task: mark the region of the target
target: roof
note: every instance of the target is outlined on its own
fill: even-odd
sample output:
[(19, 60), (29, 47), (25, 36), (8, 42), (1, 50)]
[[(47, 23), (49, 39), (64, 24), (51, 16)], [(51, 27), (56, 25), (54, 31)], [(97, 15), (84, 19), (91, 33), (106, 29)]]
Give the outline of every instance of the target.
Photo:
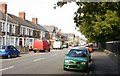
[(47, 31), (42, 25), (38, 24), (37, 23), (37, 27), (42, 31)]
[(31, 26), (35, 29), (41, 30), (40, 29), (37, 25), (38, 24), (35, 24), (32, 22), (28, 20), (25, 20), (31, 25), (33, 25)]
[(55, 30), (56, 32), (56, 27), (52, 25), (50, 26), (46, 25), (44, 26), (43, 26), (47, 31), (53, 33)]
[[(7, 21), (13, 23), (17, 24), (18, 22), (14, 20), (14, 19), (9, 16), (9, 14), (7, 14)], [(0, 20), (2, 20), (6, 21), (6, 14), (5, 14), (0, 11)]]
[(11, 14), (7, 14), (12, 18), (17, 22), (18, 22), (19, 25), (28, 26), (26, 27), (36, 28), (34, 26), (27, 22), (27, 20), (23, 20), (23, 19)]
[(72, 33), (68, 33), (68, 37), (75, 37), (75, 34)]

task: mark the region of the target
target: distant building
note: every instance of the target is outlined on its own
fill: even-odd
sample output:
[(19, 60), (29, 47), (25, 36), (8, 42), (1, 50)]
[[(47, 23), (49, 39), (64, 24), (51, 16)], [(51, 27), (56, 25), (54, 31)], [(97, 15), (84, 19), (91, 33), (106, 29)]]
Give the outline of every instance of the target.
[(57, 32), (58, 32), (58, 28), (53, 25), (45, 25), (44, 27), (49, 33), (49, 38), (48, 39), (50, 43), (51, 47), (52, 49), (53, 47), (53, 42), (58, 39)]

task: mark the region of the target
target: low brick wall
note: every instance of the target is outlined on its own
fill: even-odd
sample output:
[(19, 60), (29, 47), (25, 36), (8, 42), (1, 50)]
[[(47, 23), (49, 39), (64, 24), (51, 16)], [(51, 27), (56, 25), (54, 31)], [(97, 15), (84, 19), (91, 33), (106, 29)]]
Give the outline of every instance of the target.
[(120, 55), (112, 52), (108, 50), (104, 50), (105, 53), (109, 55), (109, 56), (113, 58), (119, 62), (120, 62)]
[(17, 48), (20, 52), (22, 54), (29, 53), (29, 47), (17, 46)]

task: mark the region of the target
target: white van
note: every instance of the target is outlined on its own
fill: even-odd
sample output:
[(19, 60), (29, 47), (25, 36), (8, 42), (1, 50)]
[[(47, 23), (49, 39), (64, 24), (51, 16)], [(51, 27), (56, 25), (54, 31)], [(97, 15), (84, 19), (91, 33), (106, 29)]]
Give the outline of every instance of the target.
[(62, 42), (60, 41), (54, 41), (53, 45), (53, 49), (62, 49), (63, 47), (62, 46)]

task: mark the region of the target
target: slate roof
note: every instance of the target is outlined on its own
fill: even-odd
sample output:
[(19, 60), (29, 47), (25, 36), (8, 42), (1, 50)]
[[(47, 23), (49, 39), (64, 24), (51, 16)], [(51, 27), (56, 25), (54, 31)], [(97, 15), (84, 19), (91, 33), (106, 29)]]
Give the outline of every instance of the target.
[(11, 14), (7, 14), (12, 18), (17, 22), (18, 22), (19, 25), (21, 25), (29, 27), (36, 29), (40, 30), (36, 27), (32, 25), (34, 24), (28, 22), (31, 22), (27, 20), (23, 20), (23, 19)]
[(75, 34), (72, 33), (68, 33), (68, 37), (75, 37)]
[(33, 22), (26, 20), (30, 25), (32, 25), (33, 28), (39, 30), (41, 29), (37, 26), (38, 25), (33, 23)]
[(57, 29), (58, 28), (52, 25), (48, 26), (50, 25), (44, 25), (46, 26), (42, 26), (49, 32), (52, 33), (56, 31)]
[(42, 25), (38, 24), (37, 25), (41, 31), (47, 31)]
[[(14, 19), (9, 16), (9, 15), (8, 13), (7, 18), (7, 22), (9, 22), (17, 24), (18, 22), (14, 20)], [(0, 11), (0, 16), (1, 14), (0, 19), (1, 20), (2, 20), (6, 21), (6, 14), (5, 14)]]

